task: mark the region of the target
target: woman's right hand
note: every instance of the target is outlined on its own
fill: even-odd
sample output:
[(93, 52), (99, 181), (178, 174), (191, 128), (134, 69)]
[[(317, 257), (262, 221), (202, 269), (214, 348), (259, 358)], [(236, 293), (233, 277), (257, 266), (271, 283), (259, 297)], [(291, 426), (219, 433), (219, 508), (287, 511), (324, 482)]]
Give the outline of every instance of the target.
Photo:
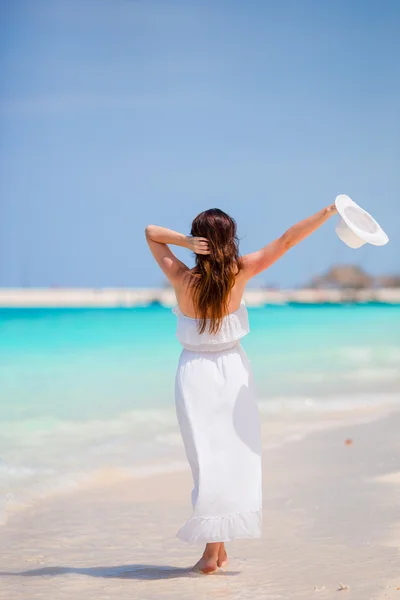
[(210, 254), (209, 246), (207, 238), (192, 236), (187, 236), (188, 248), (197, 254), (207, 255)]
[(337, 214), (338, 211), (337, 210), (335, 202), (327, 207), (328, 212), (332, 215)]

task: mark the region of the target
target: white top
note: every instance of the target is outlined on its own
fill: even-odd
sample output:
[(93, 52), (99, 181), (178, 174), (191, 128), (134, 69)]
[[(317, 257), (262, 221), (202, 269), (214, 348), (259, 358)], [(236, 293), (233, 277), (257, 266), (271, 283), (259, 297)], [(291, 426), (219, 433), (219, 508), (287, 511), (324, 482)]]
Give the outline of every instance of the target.
[(247, 309), (243, 300), (242, 301), (239, 309), (227, 315), (223, 318), (222, 325), (219, 331), (215, 334), (211, 334), (207, 327), (201, 335), (198, 330), (199, 319), (189, 317), (183, 314), (177, 305), (171, 310), (178, 317), (177, 326), (177, 337), (182, 346), (186, 349), (197, 352), (216, 352), (231, 348), (237, 344), (240, 339), (249, 333), (249, 325)]

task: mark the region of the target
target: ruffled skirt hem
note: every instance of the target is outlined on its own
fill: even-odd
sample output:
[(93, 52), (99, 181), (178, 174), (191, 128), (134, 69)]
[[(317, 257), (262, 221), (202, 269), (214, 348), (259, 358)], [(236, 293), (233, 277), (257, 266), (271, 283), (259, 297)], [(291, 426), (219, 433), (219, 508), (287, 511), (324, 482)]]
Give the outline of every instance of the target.
[(262, 508), (257, 511), (242, 513), (232, 513), (227, 515), (216, 517), (193, 517), (188, 520), (177, 533), (178, 538), (188, 543), (193, 544), (199, 542), (227, 542), (242, 538), (257, 538), (261, 537), (262, 516)]

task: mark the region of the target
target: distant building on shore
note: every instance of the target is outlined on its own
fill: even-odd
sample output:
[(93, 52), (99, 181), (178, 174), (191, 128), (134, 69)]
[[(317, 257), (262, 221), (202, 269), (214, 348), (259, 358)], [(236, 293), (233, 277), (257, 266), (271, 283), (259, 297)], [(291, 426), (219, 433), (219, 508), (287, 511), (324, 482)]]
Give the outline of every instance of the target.
[(378, 283), (379, 287), (392, 289), (395, 288), (399, 288), (400, 290), (400, 275), (390, 275), (388, 276), (381, 276), (376, 278), (376, 282)]
[(360, 267), (355, 265), (333, 265), (325, 274), (316, 276), (312, 279), (306, 287), (313, 289), (328, 289), (351, 290), (357, 290), (379, 288), (400, 288), (400, 275), (394, 275), (374, 277), (370, 275)]

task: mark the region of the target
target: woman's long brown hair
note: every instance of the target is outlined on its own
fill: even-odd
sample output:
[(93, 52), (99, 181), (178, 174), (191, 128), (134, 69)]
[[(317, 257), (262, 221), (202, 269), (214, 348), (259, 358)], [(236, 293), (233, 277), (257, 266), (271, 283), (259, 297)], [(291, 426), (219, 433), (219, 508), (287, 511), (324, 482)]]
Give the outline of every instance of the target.
[(228, 312), (230, 294), (235, 282), (235, 278), (241, 267), (241, 262), (239, 254), (236, 221), (220, 209), (210, 209), (199, 214), (192, 222), (191, 235), (208, 239), (210, 254), (206, 255), (196, 254), (196, 263), (192, 272), (193, 300), (196, 316), (199, 320), (199, 333), (203, 333), (207, 326), (210, 333), (217, 333), (222, 325), (222, 319)]

